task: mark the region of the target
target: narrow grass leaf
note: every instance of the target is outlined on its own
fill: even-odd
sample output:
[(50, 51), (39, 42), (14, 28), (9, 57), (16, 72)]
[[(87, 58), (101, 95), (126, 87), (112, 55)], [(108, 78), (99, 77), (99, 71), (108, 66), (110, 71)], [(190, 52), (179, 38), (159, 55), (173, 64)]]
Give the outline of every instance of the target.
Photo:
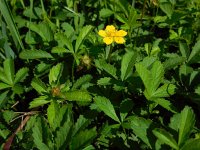
[(12, 13), (11, 12), (6, 0), (0, 0), (0, 10), (5, 20), (10, 31), (13, 38), (14, 42), (16, 46), (17, 47), (18, 47), (18, 43), (23, 50), (24, 48), (24, 46), (21, 40), (21, 38), (18, 30), (15, 24)]

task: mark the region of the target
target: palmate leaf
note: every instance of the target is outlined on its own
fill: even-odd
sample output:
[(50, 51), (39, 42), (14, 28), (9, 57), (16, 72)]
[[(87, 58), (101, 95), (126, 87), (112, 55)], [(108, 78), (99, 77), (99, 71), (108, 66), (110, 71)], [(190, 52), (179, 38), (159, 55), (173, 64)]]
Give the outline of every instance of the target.
[(0, 82), (0, 90), (6, 89), (7, 88), (11, 88), (11, 86), (5, 83)]
[(108, 116), (114, 120), (120, 123), (120, 121), (117, 115), (116, 114), (115, 110), (111, 102), (107, 98), (99, 96), (96, 96), (94, 99), (95, 104), (96, 104), (101, 111), (102, 111)]
[[(1, 70), (0, 71), (0, 81), (1, 81), (9, 85), (10, 85), (9, 79), (8, 81), (6, 74), (5, 76), (5, 74), (3, 69)], [(1, 69), (1, 68), (0, 67), (0, 69)]]
[(41, 36), (42, 40), (46, 42), (49, 42), (53, 40), (53, 33), (48, 23), (44, 22), (38, 23), (40, 24), (34, 24), (36, 23), (29, 22), (28, 24), (28, 28), (33, 31), (37, 33), (37, 34)]
[(181, 115), (179, 127), (179, 132), (178, 145), (181, 146), (182, 146), (189, 137), (190, 134), (194, 126), (195, 122), (195, 115), (191, 107), (186, 106), (181, 112)]
[(43, 133), (46, 133), (42, 130), (45, 128), (42, 128), (43, 124), (42, 126), (41, 119), (38, 118), (33, 128), (32, 129), (33, 133), (32, 135), (34, 140), (33, 140), (37, 148), (43, 150), (49, 150), (48, 146), (44, 143), (43, 139), (44, 137), (43, 138)]
[(149, 93), (153, 93), (158, 88), (160, 84), (163, 79), (164, 75), (164, 69), (162, 64), (158, 61), (156, 61), (153, 65), (152, 69), (151, 70), (151, 76), (152, 74), (151, 79), (151, 87), (148, 87), (147, 90), (152, 92)]
[(137, 55), (136, 54), (135, 52), (128, 52), (123, 56), (121, 64), (121, 79), (122, 81), (127, 79), (130, 74), (131, 73), (134, 66), (134, 64), (136, 60)]
[(143, 66), (143, 64), (139, 63), (135, 65), (136, 69), (136, 70), (138, 73), (143, 82), (144, 85), (146, 89), (149, 89), (147, 88), (151, 86), (151, 74), (149, 70), (145, 68), (147, 67)]
[(14, 81), (15, 68), (14, 67), (14, 61), (11, 59), (6, 59), (3, 64), (4, 66), (4, 72), (6, 76), (6, 77), (8, 80), (10, 85), (13, 85)]
[(78, 133), (83, 130), (83, 129), (89, 125), (90, 121), (91, 120), (87, 119), (82, 115), (80, 115), (75, 124), (73, 128), (72, 136), (76, 135)]
[(174, 94), (175, 92), (175, 90), (176, 86), (172, 84), (165, 84), (163, 85), (156, 90), (151, 96), (152, 98), (167, 97), (168, 97)]
[(166, 144), (177, 150), (179, 149), (178, 145), (175, 140), (170, 133), (169, 133), (163, 129), (161, 129), (157, 128), (153, 130), (154, 135), (161, 141)]
[(157, 99), (153, 99), (153, 101), (161, 106), (166, 109), (174, 113), (176, 113), (176, 109), (175, 108), (169, 100), (165, 100), (164, 98), (155, 98)]
[(77, 150), (82, 149), (89, 145), (96, 136), (97, 135), (96, 128), (93, 128), (89, 130), (84, 130), (82, 131), (72, 138), (72, 140), (70, 144), (70, 150)]
[(111, 78), (109, 77), (103, 77), (105, 78), (100, 78), (97, 82), (98, 85), (103, 85), (103, 86), (107, 85), (111, 85)]
[(178, 66), (179, 65), (180, 65), (186, 61), (186, 57), (182, 57), (177, 55), (178, 56), (170, 58), (163, 63), (164, 69), (167, 70), (171, 69)]
[(33, 108), (37, 107), (42, 106), (45, 104), (47, 104), (51, 102), (50, 100), (47, 100), (47, 96), (40, 96), (40, 97), (33, 99), (34, 100), (29, 103), (29, 107), (30, 109)]
[(48, 58), (53, 58), (51, 54), (45, 51), (41, 50), (25, 50), (23, 51), (19, 54), (20, 59), (21, 58), (22, 59), (33, 59)]
[[(62, 47), (66, 46), (70, 52), (74, 53), (74, 49), (72, 43), (72, 42), (65, 34), (61, 33), (56, 33), (55, 35), (55, 39), (58, 43), (58, 46), (62, 48)], [(66, 49), (65, 51), (67, 52)]]
[(133, 133), (138, 137), (151, 148), (152, 147), (150, 143), (150, 139), (152, 139), (147, 136), (147, 131), (152, 123), (152, 121), (151, 120), (147, 120), (141, 117), (135, 116), (130, 116), (127, 118), (128, 122), (127, 127), (133, 130)]
[(38, 93), (42, 94), (47, 92), (47, 88), (45, 84), (46, 83), (44, 83), (38, 78), (34, 78), (31, 83), (31, 85)]
[(52, 85), (50, 84), (54, 83), (59, 80), (59, 79), (61, 75), (62, 71), (63, 67), (62, 69), (62, 64), (60, 63), (58, 64), (57, 65), (52, 67), (49, 73), (49, 84)]
[(192, 49), (192, 50), (188, 59), (188, 63), (192, 63), (193, 59), (197, 56), (198, 56), (198, 55), (200, 51), (200, 40), (198, 40)]
[(160, 5), (159, 5), (162, 11), (163, 11), (170, 19), (173, 13), (173, 9), (172, 4), (168, 1), (163, 2), (160, 0), (161, 1)]
[(57, 116), (57, 113), (59, 113), (58, 110), (59, 110), (59, 106), (57, 102), (53, 100), (52, 102), (51, 100), (51, 104), (48, 106), (47, 111), (47, 115), (48, 121), (51, 127), (55, 126), (54, 125), (54, 122)]
[(191, 139), (186, 142), (180, 150), (199, 150), (200, 148), (200, 138), (196, 139)]
[(64, 124), (63, 126), (60, 126), (56, 133), (55, 141), (57, 149), (65, 149), (66, 147), (69, 143), (71, 139), (72, 125), (73, 125), (71, 121), (69, 120), (67, 120)]
[(72, 101), (88, 102), (90, 102), (92, 99), (91, 95), (86, 91), (77, 90), (75, 91), (69, 91), (65, 93), (64, 92), (64, 96), (67, 100)]
[(84, 27), (83, 26), (82, 30), (81, 30), (79, 35), (76, 41), (75, 50), (76, 53), (87, 36), (93, 28), (91, 25), (88, 25)]
[(7, 101), (8, 100), (8, 96), (7, 95), (9, 91), (6, 91), (0, 94), (0, 108), (2, 108)]
[(90, 82), (92, 80), (92, 76), (90, 74), (86, 74), (88, 75), (85, 75), (76, 80), (71, 89), (74, 90), (79, 88), (83, 85)]
[(22, 68), (19, 70), (18, 71), (15, 76), (14, 83), (22, 82), (26, 77), (28, 74), (29, 69), (25, 67), (23, 68)]

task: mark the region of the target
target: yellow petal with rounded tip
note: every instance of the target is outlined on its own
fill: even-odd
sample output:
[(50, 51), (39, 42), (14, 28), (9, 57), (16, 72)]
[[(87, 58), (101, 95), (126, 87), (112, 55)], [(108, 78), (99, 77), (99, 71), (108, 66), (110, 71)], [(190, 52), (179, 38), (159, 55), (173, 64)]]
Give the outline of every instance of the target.
[(127, 32), (123, 30), (118, 30), (120, 31), (116, 31), (115, 36), (117, 36), (122, 37), (127, 35)]
[(115, 32), (116, 31), (114, 26), (112, 25), (107, 25), (105, 30), (108, 32)]
[(103, 39), (104, 43), (107, 43), (105, 44), (110, 45), (113, 41), (113, 37), (106, 37)]
[(106, 37), (107, 35), (107, 33), (103, 30), (99, 30), (98, 34), (103, 37)]
[(125, 41), (123, 37), (114, 37), (114, 41), (118, 44), (122, 44), (126, 42)]

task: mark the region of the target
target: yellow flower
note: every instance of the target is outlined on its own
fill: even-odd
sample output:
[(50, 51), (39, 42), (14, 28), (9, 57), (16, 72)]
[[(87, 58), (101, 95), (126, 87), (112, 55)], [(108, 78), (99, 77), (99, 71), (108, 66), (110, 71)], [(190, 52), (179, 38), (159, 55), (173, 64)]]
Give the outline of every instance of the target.
[(125, 37), (127, 34), (127, 32), (123, 30), (119, 30), (119, 31), (115, 29), (116, 28), (112, 25), (107, 25), (105, 30), (100, 30), (98, 33), (99, 35), (103, 37), (104, 44), (105, 42), (108, 46), (109, 45), (114, 42), (118, 43), (116, 44), (121, 44), (125, 43), (124, 35)]

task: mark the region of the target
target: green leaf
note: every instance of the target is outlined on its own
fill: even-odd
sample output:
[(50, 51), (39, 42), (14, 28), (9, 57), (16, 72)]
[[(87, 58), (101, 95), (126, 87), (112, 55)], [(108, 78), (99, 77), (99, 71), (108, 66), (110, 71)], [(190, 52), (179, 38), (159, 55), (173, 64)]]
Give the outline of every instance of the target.
[(173, 115), (170, 119), (169, 127), (172, 129), (175, 129), (173, 130), (177, 131), (178, 134), (178, 131), (180, 123), (180, 116), (181, 118), (180, 113), (177, 113)]
[(179, 44), (179, 48), (181, 53), (183, 57), (188, 58), (189, 56), (189, 52), (190, 54), (189, 48), (186, 42), (184, 42), (180, 41)]
[(47, 93), (47, 88), (45, 84), (46, 83), (44, 83), (38, 78), (34, 78), (31, 83), (31, 85), (37, 92), (41, 94), (46, 93)]
[(22, 68), (19, 70), (18, 71), (15, 76), (14, 82), (15, 84), (19, 82), (21, 82), (25, 79), (28, 74), (29, 69), (25, 67), (26, 68)]
[(114, 120), (120, 123), (120, 121), (117, 115), (116, 114), (115, 110), (112, 104), (107, 98), (99, 96), (96, 96), (94, 99), (95, 104), (96, 104), (101, 111), (102, 111), (108, 116)]
[(185, 108), (181, 111), (181, 115), (179, 127), (179, 132), (178, 145), (181, 146), (184, 144), (189, 137), (192, 130), (194, 126), (195, 122), (195, 115), (191, 107), (185, 106)]
[(105, 18), (109, 17), (113, 14), (115, 13), (111, 10), (106, 8), (102, 8), (99, 13), (100, 17)]
[(71, 139), (72, 126), (72, 122), (68, 119), (64, 124), (63, 126), (59, 127), (59, 128), (56, 133), (55, 141), (57, 149), (65, 149), (66, 147), (69, 143)]
[(157, 128), (153, 130), (154, 135), (161, 141), (166, 144), (177, 150), (179, 150), (179, 148), (175, 140), (170, 133), (169, 133), (163, 129), (159, 129)]
[(47, 111), (47, 115), (48, 121), (51, 127), (55, 126), (54, 125), (54, 121), (56, 118), (58, 113), (59, 107), (58, 103), (57, 102), (53, 100), (53, 101), (50, 102), (52, 103), (48, 106)]
[(8, 99), (8, 95), (7, 95), (9, 91), (6, 91), (0, 94), (0, 108), (3, 108), (4, 107), (4, 103), (5, 105)]
[(67, 50), (67, 49), (63, 47), (60, 47), (56, 46), (58, 47), (53, 47), (51, 51), (51, 53), (56, 53), (60, 54), (65, 53), (71, 53), (71, 52)]
[(136, 70), (138, 73), (143, 82), (146, 89), (148, 89), (149, 86), (150, 88), (151, 84), (151, 72), (148, 70), (146, 68), (142, 63), (139, 63), (135, 65), (136, 69)]
[(97, 82), (98, 85), (103, 85), (103, 86), (107, 85), (111, 85), (111, 78), (109, 77), (103, 77), (105, 78), (100, 78)]
[(95, 150), (95, 147), (91, 145), (88, 146), (83, 149), (84, 150)]
[(103, 70), (112, 76), (116, 79), (117, 79), (117, 78), (116, 74), (117, 70), (113, 65), (107, 63), (103, 60), (101, 60), (97, 61), (99, 60), (95, 61), (96, 66), (100, 69)]
[(186, 58), (184, 57), (176, 56), (178, 57), (174, 57), (170, 58), (163, 63), (164, 69), (167, 70), (171, 69), (178, 66), (179, 65), (180, 65), (186, 61)]
[(83, 85), (90, 82), (92, 80), (92, 76), (90, 74), (86, 74), (88, 75), (85, 75), (76, 80), (76, 82), (72, 85), (74, 86), (70, 89), (74, 90), (79, 88)]
[(128, 99), (126, 99), (122, 101), (120, 105), (120, 115), (122, 123), (123, 121), (126, 117), (127, 116), (129, 111), (133, 108), (133, 104), (134, 105), (132, 100)]
[(152, 122), (149, 120), (147, 120), (143, 118), (135, 116), (131, 116), (126, 119), (131, 122), (128, 123), (136, 136), (138, 137), (151, 148), (150, 139), (151, 138), (148, 138), (147, 134), (147, 130), (148, 130)]
[(75, 50), (76, 53), (87, 36), (93, 28), (91, 25), (88, 25), (84, 27), (83, 26), (82, 30), (81, 30), (79, 35), (76, 41)]
[(97, 135), (96, 128), (91, 128), (93, 129), (81, 131), (80, 133), (73, 137), (73, 138), (70, 145), (70, 150), (79, 150), (84, 148), (89, 145), (96, 136)]
[(83, 129), (89, 125), (89, 123), (91, 122), (82, 115), (80, 115), (75, 124), (73, 129), (72, 136), (76, 135), (78, 133), (83, 130), (85, 130)]
[(162, 65), (159, 61), (156, 61), (156, 63), (155, 61), (151, 70), (152, 77), (151, 80), (151, 88), (150, 85), (147, 89), (148, 91), (152, 91), (149, 93), (153, 93), (158, 88), (160, 84), (163, 79), (164, 75), (164, 69)]
[(16, 46), (17, 47), (18, 47), (18, 43), (22, 49), (24, 49), (24, 45), (23, 44), (18, 30), (16, 26), (15, 22), (13, 18), (12, 12), (10, 10), (6, 0), (0, 0), (0, 9), (1, 13), (3, 16), (5, 20), (10, 31), (13, 38), (14, 42)]
[(9, 85), (10, 85), (10, 81), (9, 80), (5, 74), (4, 70), (0, 70), (0, 80)]
[(155, 98), (157, 99), (152, 99), (152, 100), (164, 108), (174, 113), (176, 113), (176, 111), (174, 107), (170, 101), (168, 100), (163, 99), (165, 98)]
[(175, 90), (176, 86), (172, 84), (165, 84), (163, 85), (156, 90), (151, 96), (156, 98), (163, 97), (168, 97), (174, 94), (175, 92)]
[(66, 46), (69, 50), (70, 52), (74, 53), (74, 49), (72, 43), (72, 42), (65, 34), (61, 33), (56, 33), (55, 35), (55, 39), (58, 43), (58, 46), (62, 48), (62, 47)]
[(45, 105), (46, 104), (52, 102), (48, 100), (47, 101), (47, 96), (40, 96), (40, 97), (33, 99), (34, 100), (29, 103), (29, 107), (30, 109), (33, 108)]
[(5, 83), (0, 82), (0, 90), (6, 89), (7, 88), (11, 88), (11, 86)]
[(121, 80), (123, 81), (127, 79), (131, 73), (134, 66), (134, 64), (136, 60), (137, 55), (136, 54), (135, 52), (128, 52), (123, 56), (121, 64)]
[(199, 150), (200, 148), (200, 139), (199, 138), (197, 139), (191, 139), (187, 141), (186, 142), (180, 150)]
[(34, 59), (49, 58), (53, 58), (52, 55), (45, 51), (41, 50), (25, 50), (23, 51), (19, 54), (19, 57), (22, 59)]
[(14, 65), (14, 61), (11, 59), (6, 59), (3, 64), (4, 66), (4, 72), (6, 76), (6, 77), (8, 80), (10, 85), (13, 85), (14, 81), (14, 76), (15, 72)]
[(163, 11), (170, 19), (173, 13), (173, 8), (170, 2), (161, 2), (163, 3), (159, 3), (161, 4), (159, 5), (162, 11)]
[(91, 95), (86, 91), (81, 91), (77, 90), (75, 91), (71, 91), (64, 93), (64, 96), (67, 100), (72, 101), (79, 101), (86, 102), (90, 102), (92, 99)]
[(52, 67), (49, 73), (49, 84), (52, 85), (50, 84), (54, 83), (59, 80), (60, 77), (62, 73), (62, 64), (61, 63), (57, 64), (57, 65)]
[(41, 120), (39, 118), (32, 129), (33, 133), (32, 135), (34, 140), (33, 140), (37, 148), (41, 150), (49, 150), (48, 146), (43, 142), (43, 134), (42, 136), (43, 133)]
[(37, 33), (37, 34), (41, 36), (42, 40), (46, 42), (49, 42), (53, 40), (53, 33), (48, 23), (46, 22), (42, 22), (37, 24), (30, 22), (28, 24), (28, 28), (33, 31)]
[(198, 40), (192, 49), (192, 50), (188, 59), (188, 63), (192, 63), (192, 62), (196, 55), (197, 56), (199, 54), (200, 50), (200, 40)]

